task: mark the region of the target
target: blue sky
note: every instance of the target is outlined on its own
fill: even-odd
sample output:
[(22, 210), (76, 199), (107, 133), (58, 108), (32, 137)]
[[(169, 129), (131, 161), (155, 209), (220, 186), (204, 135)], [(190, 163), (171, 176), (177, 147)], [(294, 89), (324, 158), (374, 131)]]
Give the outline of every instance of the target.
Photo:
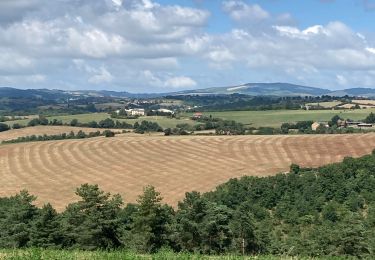
[(186, 89), (237, 85), (250, 82), (286, 82), (332, 89), (356, 87), (375, 87), (375, 0), (171, 0), (60, 0), (56, 1), (38, 0), (1, 0), (0, 5), (0, 86), (9, 86), (23, 88), (106, 89), (135, 92), (165, 92)]

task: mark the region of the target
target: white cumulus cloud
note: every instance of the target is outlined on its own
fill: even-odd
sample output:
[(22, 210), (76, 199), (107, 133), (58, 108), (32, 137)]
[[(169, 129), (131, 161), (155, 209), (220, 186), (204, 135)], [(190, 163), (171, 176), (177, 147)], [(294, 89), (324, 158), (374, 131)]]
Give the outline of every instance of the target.
[(189, 77), (183, 76), (179, 76), (177, 77), (173, 77), (166, 80), (164, 84), (165, 84), (166, 87), (179, 88), (195, 87), (197, 84), (194, 80)]

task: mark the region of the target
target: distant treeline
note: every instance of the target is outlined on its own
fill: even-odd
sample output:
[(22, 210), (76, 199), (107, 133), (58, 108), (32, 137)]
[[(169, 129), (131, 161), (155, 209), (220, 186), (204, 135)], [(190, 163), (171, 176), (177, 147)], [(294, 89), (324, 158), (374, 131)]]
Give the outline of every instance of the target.
[(121, 248), (133, 250), (140, 253), (156, 252), (162, 248), (169, 248), (177, 252), (190, 252), (208, 254), (218, 254), (229, 253), (253, 255), (264, 254), (319, 257), (324, 256), (349, 256), (373, 258), (375, 254), (375, 167), (375, 154), (356, 159), (346, 157), (343, 162), (315, 169), (303, 169), (296, 165), (292, 165), (289, 173), (264, 178), (254, 177), (246, 177), (231, 180), (209, 193), (188, 192), (175, 209), (163, 203), (161, 195), (151, 186), (146, 187), (136, 203), (125, 204), (120, 196), (103, 192), (97, 185), (84, 184), (76, 190), (76, 195), (80, 197), (79, 201), (69, 204), (63, 212), (59, 213), (48, 203), (40, 209), (34, 205), (35, 197), (24, 191), (10, 197), (0, 198), (0, 248), (19, 248), (32, 247), (94, 250), (98, 249), (109, 250)]
[(245, 134), (246, 129), (244, 125), (235, 121), (231, 120), (224, 120), (220, 118), (213, 118), (212, 116), (208, 116), (210, 117), (190, 118), (199, 124), (192, 125), (185, 123), (177, 124), (175, 128), (168, 128), (164, 130), (165, 135), (187, 135), (193, 133), (194, 131), (211, 130), (215, 130), (215, 134), (220, 135), (240, 135)]
[(115, 133), (109, 130), (106, 130), (101, 133), (100, 131), (92, 132), (91, 132), (87, 134), (81, 130), (79, 130), (76, 135), (72, 130), (69, 134), (65, 133), (53, 135), (33, 135), (21, 137), (19, 137), (15, 139), (6, 140), (2, 141), (2, 144), (19, 143), (24, 142), (45, 141), (55, 140), (76, 139), (80, 139), (96, 137), (101, 136), (110, 137), (114, 137)]
[[(230, 95), (189, 95), (167, 96), (166, 99), (180, 100), (192, 107), (198, 106), (196, 107), (200, 111), (251, 111), (274, 110), (289, 109), (293, 110), (300, 109), (306, 102), (313, 103), (325, 102), (341, 100), (344, 102), (348, 102), (351, 98), (347, 96), (343, 97), (334, 97), (325, 95), (318, 97), (309, 96), (303, 97), (284, 97), (262, 96), (252, 96), (240, 94), (232, 94)], [(195, 109), (190, 110), (195, 112)]]
[[(365, 130), (350, 128), (340, 128), (338, 125), (338, 121), (343, 119), (336, 115), (328, 122), (328, 127), (323, 125), (319, 126), (317, 130), (312, 130), (312, 125), (315, 121), (301, 121), (294, 123), (284, 123), (279, 127), (276, 128), (272, 127), (261, 127), (257, 128), (250, 125), (246, 125), (232, 120), (226, 120), (219, 118), (215, 118), (211, 116), (205, 116), (198, 118), (191, 118), (199, 124), (193, 125), (185, 123), (181, 124), (177, 124), (175, 128), (169, 128), (165, 129), (165, 135), (187, 135), (193, 133), (194, 131), (215, 130), (215, 135), (267, 135), (288, 134), (292, 133), (299, 134), (342, 134), (366, 132)], [(371, 113), (363, 122), (368, 122), (375, 121), (375, 115)]]
[(28, 122), (27, 126), (48, 125), (60, 126), (62, 125), (78, 127), (100, 128), (105, 128), (126, 129), (130, 129), (134, 126), (128, 123), (119, 121), (115, 121), (109, 118), (102, 120), (98, 122), (94, 121), (91, 121), (87, 123), (80, 122), (76, 119), (72, 119), (69, 123), (64, 123), (60, 120), (54, 119), (49, 121), (46, 117), (42, 116), (38, 116), (40, 117), (32, 119)]
[[(76, 119), (72, 119), (69, 123), (64, 123), (60, 120), (55, 119), (49, 120), (43, 116), (38, 117), (33, 119), (28, 122), (27, 127), (31, 127), (41, 125), (48, 126), (46, 125), (55, 126), (65, 126), (82, 127), (95, 128), (118, 129), (134, 129), (134, 132), (142, 134), (146, 132), (162, 132), (163, 128), (157, 123), (144, 120), (140, 122), (137, 122), (133, 125), (126, 122), (117, 120), (115, 121), (110, 118), (105, 119), (98, 122), (94, 121), (91, 121), (87, 123), (80, 122)], [(4, 123), (0, 123), (0, 132), (12, 129), (8, 125)], [(25, 127), (25, 126), (15, 123), (13, 125), (13, 129), (19, 129)]]

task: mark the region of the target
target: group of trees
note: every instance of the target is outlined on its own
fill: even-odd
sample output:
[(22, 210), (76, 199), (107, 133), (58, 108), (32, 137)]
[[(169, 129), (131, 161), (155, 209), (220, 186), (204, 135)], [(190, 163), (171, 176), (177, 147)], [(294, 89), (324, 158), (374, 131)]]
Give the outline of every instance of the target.
[(280, 128), (281, 129), (281, 133), (286, 134), (288, 134), (290, 129), (296, 130), (301, 133), (303, 133), (311, 131), (311, 126), (313, 123), (313, 121), (300, 121), (296, 123), (283, 123)]
[(139, 133), (142, 134), (146, 132), (162, 132), (163, 130), (163, 128), (156, 122), (147, 121), (143, 120), (141, 123), (137, 122), (135, 122), (133, 128), (135, 133)]
[(9, 125), (8, 125), (4, 123), (0, 123), (0, 132), (6, 131), (11, 129), (10, 128)]
[(109, 118), (97, 122), (95, 121), (91, 121), (87, 123), (84, 123), (80, 122), (76, 119), (70, 120), (72, 121), (68, 124), (71, 126), (80, 127), (101, 128), (106, 128), (125, 129), (130, 129), (134, 126), (126, 122), (116, 120), (116, 121), (113, 120)]
[(163, 203), (160, 194), (151, 186), (146, 187), (136, 203), (125, 204), (119, 195), (111, 195), (100, 190), (98, 186), (85, 184), (76, 190), (76, 194), (80, 197), (79, 201), (69, 204), (63, 212), (57, 213), (49, 203), (38, 209), (33, 203), (35, 198), (25, 191), (13, 196), (0, 199), (0, 248), (40, 247), (49, 248), (86, 249), (84, 250), (126, 248), (142, 253), (149, 253), (167, 247), (175, 251), (195, 252), (209, 254), (235, 253), (240, 254), (266, 254), (307, 256), (342, 255), (364, 257), (375, 254), (375, 240), (373, 236), (375, 229), (375, 153), (358, 159), (345, 158), (343, 162), (315, 169), (304, 169), (292, 164), (290, 173), (263, 178), (255, 177), (244, 177), (240, 179), (233, 179), (221, 185), (214, 191), (203, 194), (196, 192), (186, 193), (185, 197), (175, 209)]
[(35, 135), (19, 137), (15, 139), (5, 140), (2, 141), (2, 144), (17, 143), (25, 142), (44, 141), (55, 140), (76, 139), (80, 139), (98, 137), (98, 136), (113, 137), (115, 136), (115, 133), (109, 130), (106, 130), (101, 133), (100, 131), (92, 132), (91, 132), (87, 134), (81, 130), (80, 130), (75, 134), (72, 130), (69, 134), (65, 133), (53, 135)]
[[(162, 132), (163, 128), (157, 123), (148, 121), (137, 122), (133, 125), (126, 122), (117, 120), (115, 121), (110, 118), (105, 119), (98, 122), (92, 121), (85, 123), (80, 122), (76, 119), (72, 119), (69, 123), (64, 123), (60, 120), (54, 119), (49, 121), (45, 116), (40, 116), (37, 118), (35, 118), (29, 121), (28, 127), (40, 125), (48, 125), (59, 126), (64, 125), (78, 127), (102, 128), (119, 129), (134, 129), (134, 132), (142, 134), (146, 132)], [(26, 140), (42, 140), (46, 139), (46, 136), (30, 136), (26, 137), (22, 137), (19, 141), (12, 140), (15, 142), (19, 142), (22, 138), (22, 143)], [(65, 137), (62, 135), (57, 135), (53, 136), (48, 136), (49, 140), (56, 140), (65, 139), (69, 136), (67, 134)], [(0, 123), (0, 132), (12, 129), (8, 125), (4, 123)], [(13, 125), (13, 129), (17, 129), (25, 127), (16, 123)]]
[[(293, 110), (301, 109), (306, 103), (315, 103), (340, 100), (344, 102), (350, 101), (350, 97), (333, 97), (325, 95), (316, 97), (312, 96), (283, 97), (269, 96), (254, 96), (242, 94), (234, 94), (228, 95), (224, 94), (220, 95), (190, 95), (168, 96), (165, 99), (180, 100), (184, 102), (184, 104), (194, 107), (199, 107), (199, 111), (251, 111), (274, 110), (288, 109)], [(193, 108), (191, 112), (195, 112)]]
[(375, 115), (372, 111), (365, 119), (364, 122), (367, 123), (371, 123), (371, 124), (375, 123)]
[(117, 120), (115, 121), (109, 118), (102, 120), (98, 122), (94, 121), (91, 121), (87, 123), (79, 122), (78, 119), (73, 119), (68, 123), (64, 123), (60, 120), (55, 119), (49, 120), (45, 117), (41, 115), (37, 118), (32, 119), (28, 122), (27, 126), (48, 125), (52, 125), (56, 126), (67, 125), (77, 127), (103, 128), (127, 129), (129, 129), (133, 128), (133, 125), (125, 122), (122, 122)]
[(202, 123), (194, 126), (194, 130), (212, 130), (214, 129), (216, 134), (219, 135), (240, 135), (245, 134), (246, 130), (245, 126), (241, 123), (239, 123), (233, 120), (226, 120), (219, 118), (215, 118), (210, 115), (209, 117), (204, 116), (199, 118), (196, 118), (192, 117), (192, 119), (200, 123)]

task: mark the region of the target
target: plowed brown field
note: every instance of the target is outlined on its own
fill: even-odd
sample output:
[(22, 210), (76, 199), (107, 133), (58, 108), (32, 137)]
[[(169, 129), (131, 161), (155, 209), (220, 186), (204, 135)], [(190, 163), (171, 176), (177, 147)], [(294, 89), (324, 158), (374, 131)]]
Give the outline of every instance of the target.
[(317, 166), (340, 161), (347, 156), (357, 157), (370, 153), (375, 147), (375, 134), (337, 135), (241, 136), (199, 136), (175, 137), (153, 136), (120, 136), (113, 138), (98, 138), (13, 144), (0, 146), (0, 196), (7, 196), (15, 193), (24, 188), (38, 196), (38, 205), (49, 201), (60, 211), (70, 202), (75, 200), (74, 189), (83, 183), (97, 183), (103, 190), (122, 194), (126, 202), (134, 201), (141, 192), (143, 187), (149, 184), (153, 185), (164, 195), (164, 201), (173, 205), (183, 198), (185, 192), (195, 190), (208, 191), (231, 178), (247, 175), (265, 176), (288, 170), (291, 163), (296, 163), (303, 166)]

